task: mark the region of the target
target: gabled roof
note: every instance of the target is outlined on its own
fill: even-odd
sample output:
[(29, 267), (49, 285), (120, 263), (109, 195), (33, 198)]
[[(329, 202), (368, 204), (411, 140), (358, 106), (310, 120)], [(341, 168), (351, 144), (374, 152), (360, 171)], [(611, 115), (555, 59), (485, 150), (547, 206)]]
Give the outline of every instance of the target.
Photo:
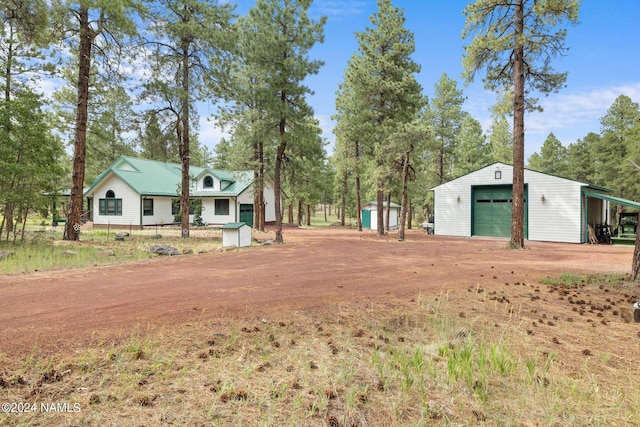
[(207, 169), (222, 181), (228, 181), (231, 183), (219, 191), (203, 190), (193, 191), (191, 194), (198, 197), (221, 197), (225, 196), (234, 197), (239, 195), (253, 183), (253, 171), (246, 171), (232, 172)]
[[(470, 175), (475, 174), (483, 170), (495, 168), (504, 168), (513, 169), (513, 165), (500, 162), (495, 162), (495, 163), (485, 166), (473, 171), (439, 185), (430, 189), (430, 190), (434, 190), (439, 187), (444, 186), (449, 183)], [(547, 173), (528, 168), (524, 168), (525, 171), (533, 172), (533, 173), (545, 175), (564, 180), (570, 181), (581, 184), (586, 187), (608, 192), (610, 192), (609, 189), (584, 182)]]
[[(117, 176), (133, 190), (141, 195), (154, 196), (176, 196), (181, 179), (181, 165), (176, 163), (170, 163), (127, 156), (122, 156), (94, 180), (92, 184), (85, 190), (84, 194), (88, 194), (103, 180), (111, 174)], [(237, 172), (190, 166), (190, 176), (199, 177), (207, 173), (213, 175), (221, 181), (226, 181), (230, 183), (220, 191), (192, 191), (190, 195), (198, 197), (234, 197), (239, 195), (253, 183), (253, 171), (241, 171)]]

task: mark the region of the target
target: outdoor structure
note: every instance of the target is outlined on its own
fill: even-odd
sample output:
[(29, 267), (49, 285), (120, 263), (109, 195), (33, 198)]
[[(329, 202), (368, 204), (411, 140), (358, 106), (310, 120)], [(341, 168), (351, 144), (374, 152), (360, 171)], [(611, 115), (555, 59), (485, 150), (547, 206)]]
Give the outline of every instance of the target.
[(242, 247), (251, 246), (251, 238), (252, 240), (251, 228), (243, 222), (237, 222), (233, 223), (228, 223), (221, 227), (222, 233), (222, 247)]
[[(531, 170), (524, 170), (525, 195), (525, 238), (529, 240), (576, 243), (589, 242), (589, 225), (595, 230), (600, 230), (606, 224), (611, 224), (609, 214), (609, 203), (619, 204), (634, 208), (640, 208), (640, 203), (614, 197), (604, 188)], [(435, 235), (463, 236), (465, 237), (476, 236), (510, 237), (511, 227), (512, 189), (513, 166), (502, 163), (495, 163), (434, 188)]]
[[(97, 226), (130, 226), (137, 227), (174, 224), (180, 209), (179, 198), (179, 187), (181, 180), (181, 164), (169, 163), (124, 156), (114, 162), (110, 167), (97, 177), (84, 193), (88, 209), (87, 217)], [(227, 171), (192, 166), (189, 173), (193, 179), (190, 191), (193, 209), (190, 213), (190, 222), (194, 223), (195, 203), (202, 203), (201, 222), (211, 225), (220, 225), (237, 222), (243, 222), (249, 226), (253, 225), (254, 208), (253, 203), (253, 171)], [(265, 222), (275, 222), (275, 208), (273, 187), (265, 181)]]
[[(367, 202), (361, 206), (361, 220), (363, 229), (377, 230), (377, 217), (379, 210), (376, 202)], [(393, 203), (390, 204), (389, 223), (388, 227), (390, 231), (398, 228), (399, 223), (400, 205)], [(381, 212), (385, 219), (385, 225), (386, 221), (387, 202), (384, 202)]]

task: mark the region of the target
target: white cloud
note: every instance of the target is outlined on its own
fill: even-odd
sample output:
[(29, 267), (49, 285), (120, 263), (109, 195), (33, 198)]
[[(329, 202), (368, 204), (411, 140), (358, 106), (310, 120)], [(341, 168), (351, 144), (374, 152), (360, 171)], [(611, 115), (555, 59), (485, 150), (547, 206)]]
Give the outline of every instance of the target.
[[(547, 97), (540, 97), (539, 102), (544, 111), (527, 113), (525, 120), (525, 150), (527, 159), (533, 152), (538, 152), (544, 141), (551, 132), (566, 146), (585, 136), (590, 132), (599, 133), (601, 129), (600, 120), (607, 112), (618, 96), (625, 95), (631, 98), (635, 102), (640, 102), (640, 82), (633, 83), (571, 90), (566, 89), (556, 94), (552, 94)], [(487, 132), (491, 124), (491, 117), (490, 108), (496, 100), (496, 95), (477, 86), (465, 91), (467, 98), (464, 108), (482, 124), (483, 129)]]
[(338, 19), (356, 15), (359, 15), (364, 12), (367, 6), (367, 2), (363, 1), (327, 0), (319, 0), (314, 3), (314, 7), (321, 15), (325, 15), (329, 17)]
[(216, 121), (208, 116), (201, 116), (199, 120), (199, 126), (198, 139), (201, 145), (208, 147), (212, 152), (215, 148), (215, 147), (222, 138), (229, 138), (230, 134), (217, 124)]
[(626, 95), (636, 102), (640, 101), (640, 82), (626, 84), (592, 88), (586, 90), (569, 92), (561, 92), (541, 99), (540, 103), (544, 110), (542, 113), (532, 113), (527, 116), (525, 126), (528, 140), (527, 153), (538, 152), (549, 133), (553, 132), (560, 141), (566, 146), (585, 136), (590, 132), (600, 133), (601, 127), (600, 121), (619, 95)]
[(325, 148), (329, 153), (333, 151), (333, 148), (335, 144), (335, 135), (332, 133), (336, 123), (331, 119), (331, 116), (327, 115), (316, 114), (315, 117), (319, 122), (319, 126), (322, 130), (322, 136), (328, 144)]

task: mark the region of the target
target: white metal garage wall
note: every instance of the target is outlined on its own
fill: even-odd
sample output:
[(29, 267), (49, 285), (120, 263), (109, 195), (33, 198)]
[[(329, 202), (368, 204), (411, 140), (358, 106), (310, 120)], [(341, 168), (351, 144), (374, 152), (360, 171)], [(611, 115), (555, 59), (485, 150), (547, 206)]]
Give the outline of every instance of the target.
[[(567, 242), (581, 243), (581, 188), (587, 184), (529, 170), (525, 170), (525, 182), (528, 186), (528, 240)], [(501, 163), (496, 163), (434, 188), (435, 208), (435, 233), (439, 235), (462, 236), (471, 236), (472, 210), (472, 186), (489, 185), (511, 185), (513, 176), (513, 166)]]
[(587, 184), (532, 171), (525, 170), (525, 182), (529, 182), (529, 240), (581, 243), (581, 217), (581, 187)]

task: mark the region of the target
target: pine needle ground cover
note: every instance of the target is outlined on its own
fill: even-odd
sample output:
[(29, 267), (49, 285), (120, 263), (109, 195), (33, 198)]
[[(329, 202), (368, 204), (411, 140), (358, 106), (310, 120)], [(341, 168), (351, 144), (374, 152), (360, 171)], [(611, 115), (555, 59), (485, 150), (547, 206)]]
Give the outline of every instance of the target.
[(0, 400), (17, 404), (0, 413), (1, 425), (121, 425), (374, 426), (469, 425), (530, 426), (638, 425), (640, 421), (640, 388), (637, 381), (640, 326), (631, 320), (630, 304), (638, 290), (621, 275), (564, 275), (536, 283), (507, 282), (452, 290), (444, 284), (439, 292), (408, 297), (378, 299), (306, 309), (208, 318), (177, 326), (144, 325), (73, 351), (34, 352), (21, 358), (0, 357)]

